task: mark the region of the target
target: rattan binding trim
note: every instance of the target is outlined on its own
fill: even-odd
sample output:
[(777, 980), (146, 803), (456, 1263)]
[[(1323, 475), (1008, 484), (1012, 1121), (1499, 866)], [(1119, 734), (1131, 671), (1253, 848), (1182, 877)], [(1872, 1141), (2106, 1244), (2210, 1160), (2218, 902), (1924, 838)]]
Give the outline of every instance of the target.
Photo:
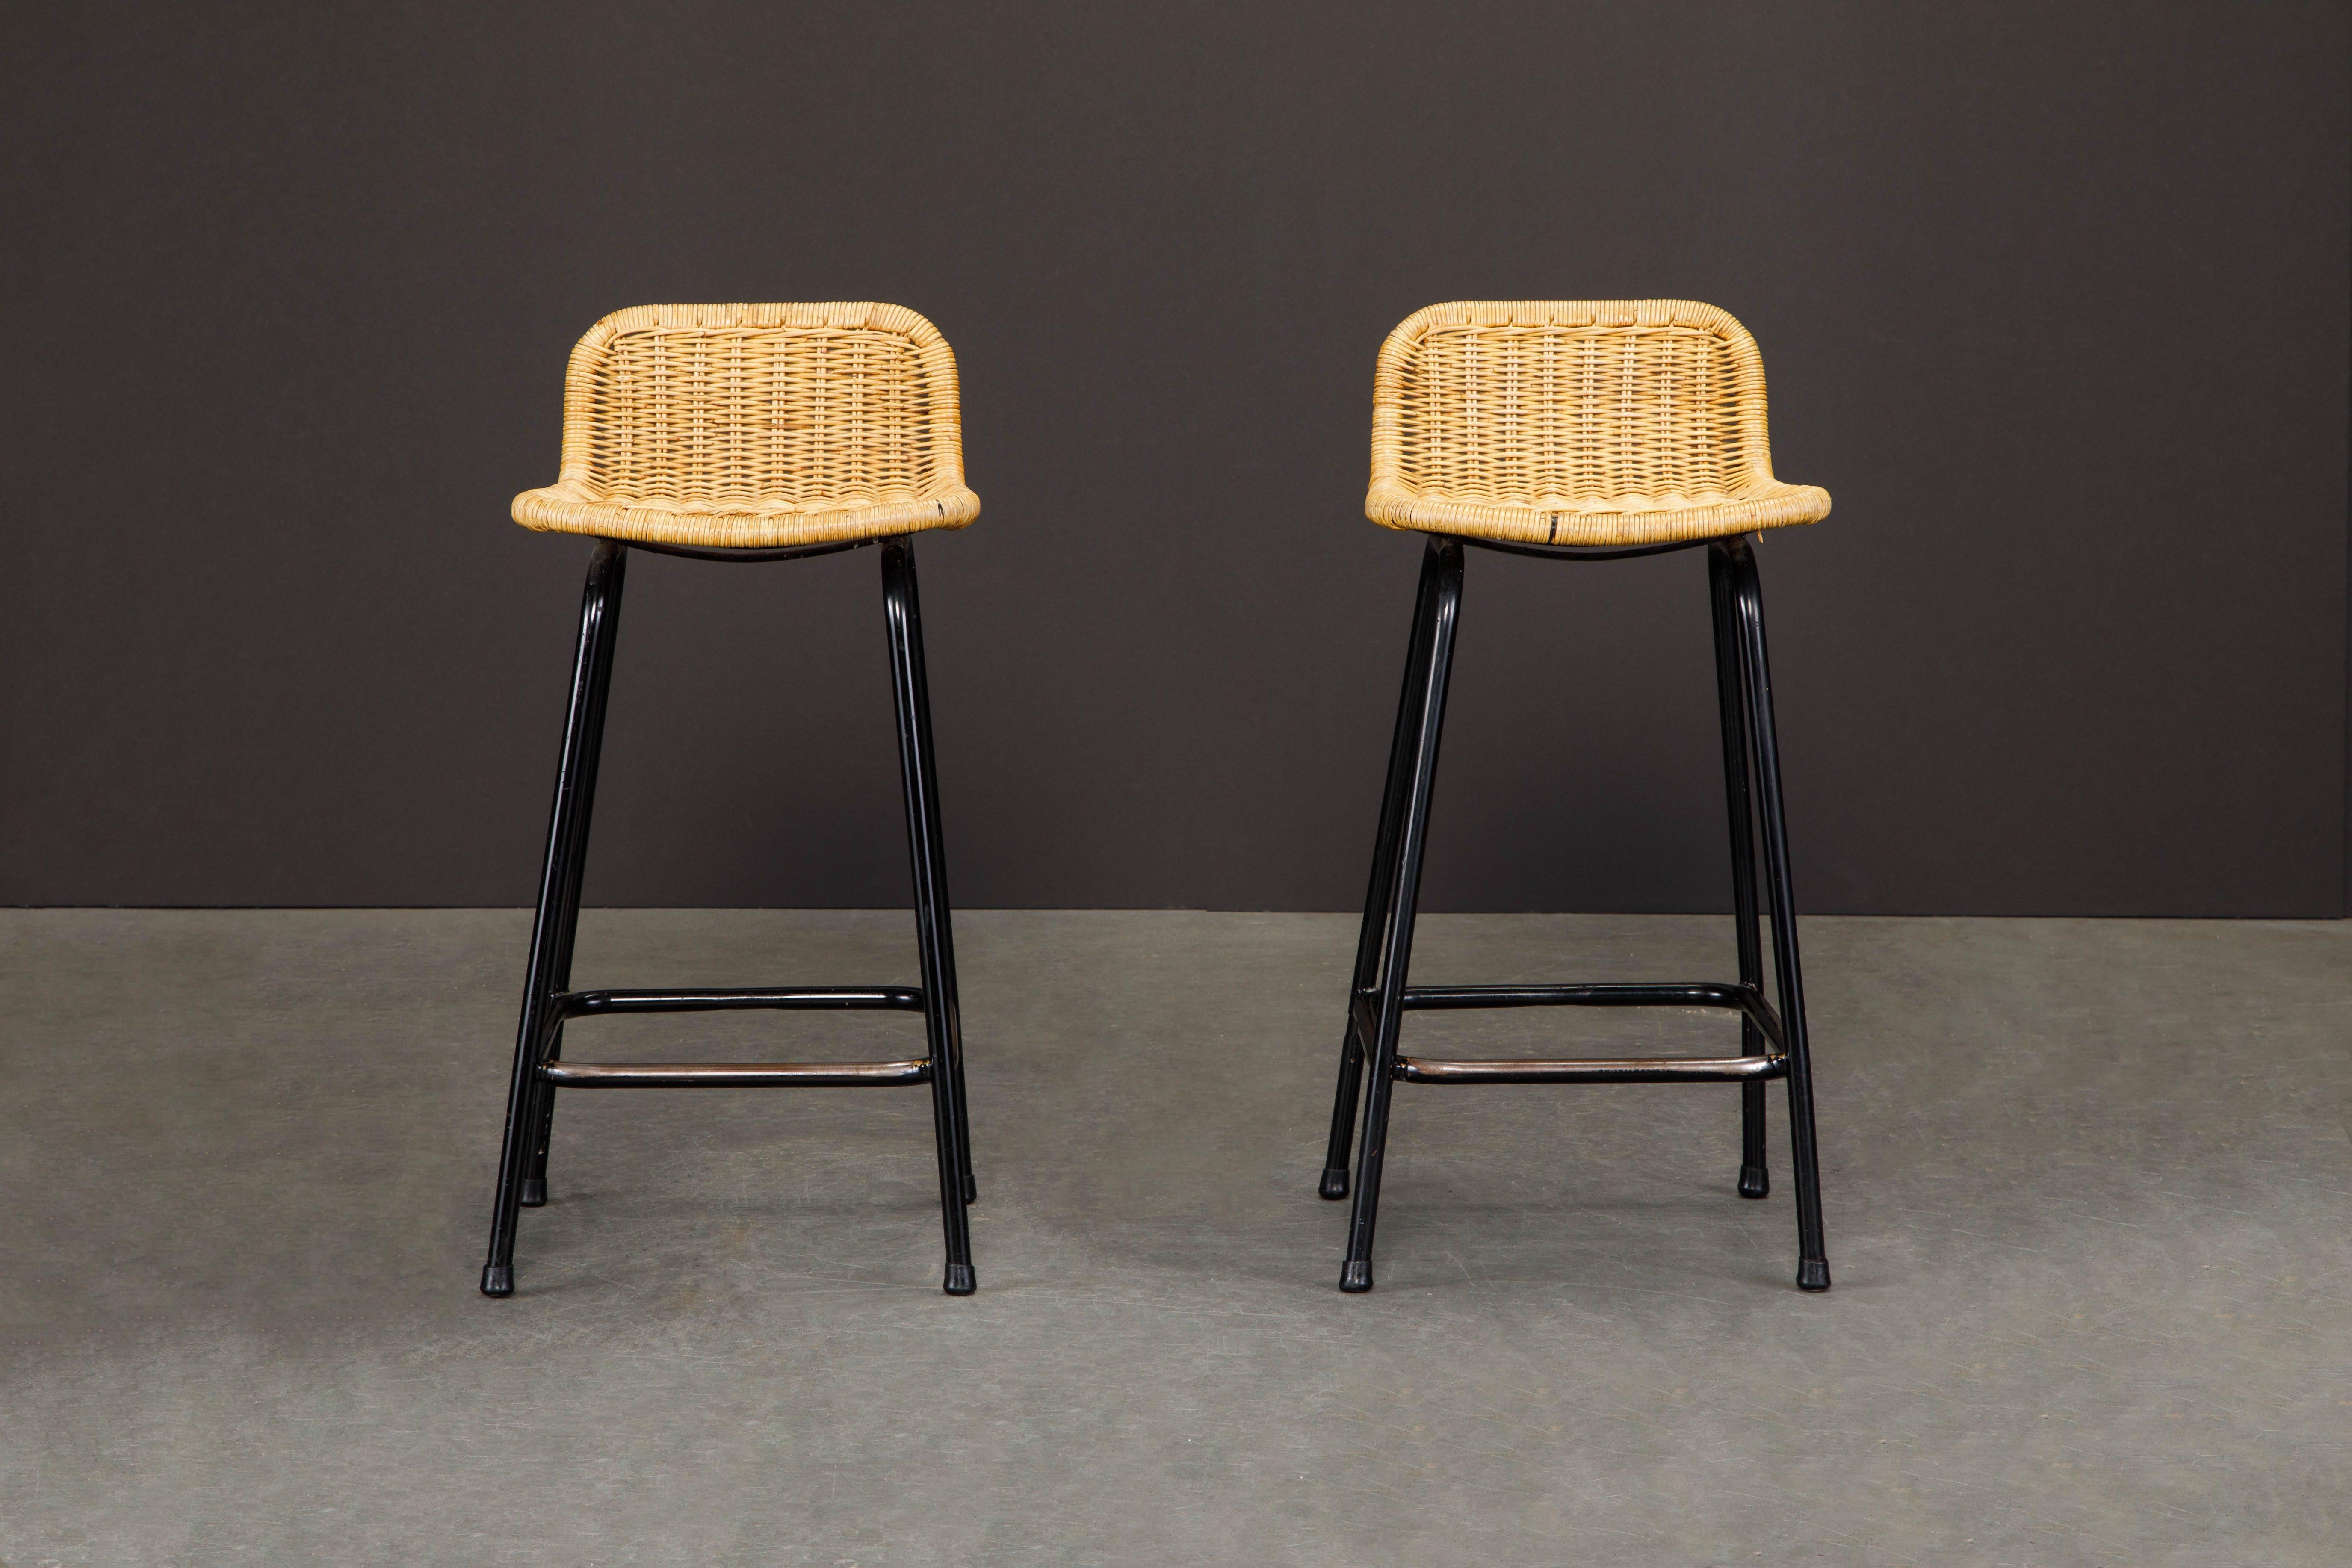
[(1771, 474), (1762, 360), (1751, 335), (1723, 310), (1686, 300), (1456, 302), (1428, 307), (1403, 321), (1382, 345), (1376, 372), (1369, 517), (1382, 526), (1544, 545), (1633, 545), (1710, 538), (1820, 520), (1831, 510), (1826, 490), (1780, 482)]
[(979, 499), (963, 484), (958, 379), (952, 351), (929, 320), (896, 305), (861, 303), (637, 306), (600, 320), (575, 346), (567, 372), (561, 475), (556, 484), (517, 496), (512, 516), (526, 528), (703, 547), (763, 548), (863, 539), (968, 525), (980, 513)]

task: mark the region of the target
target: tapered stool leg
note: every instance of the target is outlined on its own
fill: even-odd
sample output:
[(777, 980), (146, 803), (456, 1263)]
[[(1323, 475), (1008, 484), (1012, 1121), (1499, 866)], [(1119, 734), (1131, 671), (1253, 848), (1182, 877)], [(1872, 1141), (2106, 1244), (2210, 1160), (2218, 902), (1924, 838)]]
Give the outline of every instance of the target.
[(921, 640), (913, 551), (906, 538), (886, 541), (881, 554), (910, 844), (945, 1238), (946, 1266), (943, 1288), (950, 1295), (971, 1294), (976, 1288), (966, 1207), (971, 1194), (952, 943)]
[[(1748, 734), (1744, 713), (1746, 696), (1733, 610), (1728, 564), (1720, 550), (1709, 548), (1708, 568), (1730, 842), (1737, 954), (1742, 984), (1760, 990), (1764, 980), (1759, 933), (1754, 834), (1750, 798)], [(1736, 1191), (1743, 1197), (1759, 1200), (1769, 1194), (1766, 1138), (1766, 1089), (1762, 1082), (1742, 1084), (1742, 1160)], [(1757, 1023), (1742, 1015), (1742, 1055), (1762, 1054), (1765, 1041)]]
[(1425, 680), (1431, 635), (1431, 611), (1440, 554), (1433, 542), (1424, 552), (1403, 680), (1352, 979), (1326, 1161), (1318, 1190), (1325, 1200), (1345, 1199), (1349, 1190), (1349, 1172), (1366, 1044), (1359, 1026), (1360, 1000), (1375, 994), (1393, 885), (1396, 854), (1420, 719), (1420, 696)]
[[(558, 910), (555, 954), (549, 978), (549, 994), (560, 994), (569, 989), (590, 830), (620, 609), (619, 583), (625, 571), (627, 552), (625, 547), (614, 567), (615, 584), (605, 611), (604, 634), (598, 640), (598, 665), (591, 683), (591, 700), (578, 779), (565, 883)], [(520, 1186), (520, 1203), (526, 1207), (542, 1206), (547, 1200), (547, 1169), (557, 1090), (554, 1085), (541, 1081), (536, 1085), (540, 1107), (531, 1144), (530, 1161)], [(552, 1024), (543, 1060), (561, 1059), (564, 1027), (560, 1020)]]
[(575, 861), (584, 849), (583, 779), (593, 774), (595, 742), (611, 670), (611, 651), (625, 572), (626, 549), (616, 542), (599, 540), (587, 575), (567, 722), (534, 926), (500, 1158), (488, 1258), (479, 1288), (485, 1295), (504, 1296), (512, 1293), (512, 1258), (523, 1182), (530, 1168), (534, 1140), (543, 1119), (540, 1070), (550, 1031), (549, 1010), (570, 919), (576, 915), (578, 887)]
[(1351, 1293), (1370, 1290), (1373, 1284), (1371, 1259), (1406, 978), (1409, 970), (1418, 893), (1463, 577), (1461, 546), (1451, 539), (1433, 539), (1429, 557), (1434, 563), (1429, 609), (1429, 646), (1418, 702), (1414, 752), (1406, 783), (1405, 806), (1399, 837), (1373, 1039), (1368, 1065), (1370, 1077), (1357, 1167), (1348, 1252), (1339, 1289)]
[(1752, 551), (1744, 536), (1717, 546), (1730, 577), (1755, 753), (1779, 1002), (1787, 1047), (1790, 1144), (1800, 1235), (1799, 1287), (1811, 1291), (1830, 1289), (1821, 1202), (1810, 1056), (1759, 584)]
[(936, 932), (943, 1039), (948, 1071), (952, 1075), (952, 1096), (957, 1108), (955, 1122), (964, 1203), (977, 1202), (976, 1174), (971, 1150), (957, 976), (950, 926), (951, 900), (947, 889), (944, 833), (937, 800), (937, 772), (932, 745), (926, 664), (919, 617), (918, 588), (912, 540), (903, 544), (907, 638), (909, 650), (917, 738), (923, 778), (930, 783), (923, 821), (939, 915)]

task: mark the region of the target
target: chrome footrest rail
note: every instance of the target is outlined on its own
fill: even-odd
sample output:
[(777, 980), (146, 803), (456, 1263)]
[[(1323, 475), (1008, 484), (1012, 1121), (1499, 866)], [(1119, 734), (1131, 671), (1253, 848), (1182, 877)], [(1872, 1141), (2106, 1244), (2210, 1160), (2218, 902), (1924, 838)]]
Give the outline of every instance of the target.
[(1716, 1058), (1648, 1058), (1538, 1060), (1427, 1058), (1408, 1057), (1398, 1058), (1393, 1076), (1398, 1081), (1440, 1085), (1717, 1081), (1741, 1082), (1774, 1079), (1786, 1075), (1785, 1058), (1769, 1056)]

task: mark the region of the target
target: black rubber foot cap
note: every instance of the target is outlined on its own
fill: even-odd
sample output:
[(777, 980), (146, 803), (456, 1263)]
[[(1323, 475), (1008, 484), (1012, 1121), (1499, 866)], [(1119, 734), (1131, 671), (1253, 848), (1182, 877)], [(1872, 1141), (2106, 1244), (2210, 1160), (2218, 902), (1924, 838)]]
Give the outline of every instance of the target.
[(512, 1267), (486, 1266), (480, 1284), (481, 1293), (488, 1297), (500, 1298), (511, 1295), (513, 1290)]
[(976, 1291), (976, 1277), (973, 1266), (970, 1264), (949, 1264), (947, 1268), (943, 1288), (945, 1292), (952, 1296), (969, 1296)]
[(1769, 1171), (1761, 1167), (1742, 1166), (1737, 1189), (1741, 1197), (1748, 1199), (1762, 1199), (1769, 1194)]
[(544, 1178), (526, 1178), (520, 1183), (520, 1206), (530, 1207), (545, 1206), (547, 1201), (547, 1189)]
[(963, 1202), (968, 1205), (977, 1203), (977, 1187), (975, 1179), (968, 1175), (963, 1183)]
[(1351, 1260), (1345, 1263), (1339, 1289), (1345, 1293), (1361, 1293), (1369, 1291), (1373, 1288), (1371, 1267), (1369, 1260), (1360, 1261)]
[(1349, 1178), (1346, 1170), (1339, 1168), (1327, 1168), (1320, 1178), (1319, 1195), (1326, 1200), (1339, 1200), (1348, 1196), (1349, 1189)]
[(1811, 1291), (1825, 1291), (1831, 1289), (1831, 1278), (1825, 1259), (1805, 1259), (1801, 1261), (1797, 1282), (1801, 1289)]

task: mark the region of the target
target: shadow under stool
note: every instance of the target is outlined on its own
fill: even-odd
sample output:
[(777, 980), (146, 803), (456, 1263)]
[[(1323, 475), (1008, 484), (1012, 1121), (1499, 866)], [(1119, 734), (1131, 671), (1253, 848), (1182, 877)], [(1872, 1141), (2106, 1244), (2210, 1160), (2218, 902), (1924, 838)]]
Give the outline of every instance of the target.
[[(513, 516), (529, 529), (593, 536), (569, 710), (530, 954), (482, 1292), (510, 1295), (519, 1210), (545, 1204), (550, 1136), (557, 1089), (930, 1086), (950, 1295), (975, 1289), (966, 1206), (976, 1199), (965, 1107), (959, 1008), (912, 539), (921, 530), (963, 528), (979, 514), (979, 499), (963, 485), (957, 374), (950, 348), (928, 320), (894, 305), (859, 304), (643, 306), (605, 317), (575, 346), (567, 373), (562, 469), (557, 484), (518, 496)], [(877, 545), (913, 873), (920, 986), (696, 988), (572, 991), (570, 977), (590, 822), (627, 557), (632, 549), (731, 563), (793, 560)], [(848, 1063), (579, 1063), (562, 1058), (566, 1021), (611, 1015), (745, 1009), (899, 1010), (924, 1016), (928, 1052), (918, 1059)]]
[[(1786, 1080), (1802, 1289), (1829, 1289), (1816, 1153), (1811, 1068), (1760, 591), (1750, 537), (1757, 530), (1819, 521), (1831, 510), (1825, 490), (1778, 482), (1770, 468), (1761, 358), (1751, 336), (1726, 312), (1696, 302), (1465, 302), (1430, 307), (1407, 319), (1387, 339), (1377, 363), (1369, 517), (1383, 526), (1428, 535), (1351, 989), (1321, 1195), (1338, 1201), (1354, 1195), (1341, 1290), (1369, 1290), (1393, 1085), (1737, 1082), (1742, 1094), (1741, 1197), (1767, 1197), (1765, 1084)], [(1704, 549), (1707, 559), (1732, 861), (1738, 982), (1410, 985), (1416, 907), (1467, 548), (1542, 560), (1588, 562)], [(1742, 1054), (1730, 1058), (1546, 1060), (1444, 1059), (1401, 1055), (1402, 1016), (1420, 1010), (1560, 1005), (1706, 1007), (1738, 1015)], [(1767, 1000), (1758, 921), (1757, 838), (1760, 831), (1776, 985)]]

